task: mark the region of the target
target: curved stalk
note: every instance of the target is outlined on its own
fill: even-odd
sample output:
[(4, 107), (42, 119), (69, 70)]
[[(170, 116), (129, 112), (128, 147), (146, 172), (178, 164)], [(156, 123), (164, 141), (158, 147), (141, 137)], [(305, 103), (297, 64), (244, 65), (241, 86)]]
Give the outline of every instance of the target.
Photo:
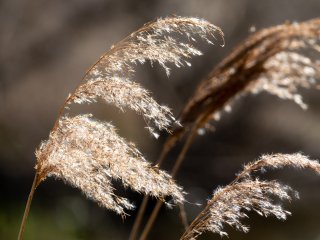
[[(142, 222), (143, 217), (146, 210), (147, 205), (149, 200), (149, 196), (147, 195), (146, 194), (143, 198), (143, 200), (139, 208), (139, 210), (133, 226), (129, 236), (129, 240), (135, 240), (137, 239), (137, 235)], [(173, 139), (169, 137), (166, 142), (165, 142), (159, 157), (156, 163), (155, 164), (160, 167), (165, 159), (168, 153), (173, 147), (175, 145), (176, 139), (172, 140)]]
[(30, 192), (28, 198), (25, 209), (24, 214), (22, 219), (18, 236), (18, 240), (22, 240), (25, 227), (27, 218), (28, 218), (29, 213), (33, 197), (36, 189), (40, 182), (39, 183), (38, 175), (36, 172), (35, 175)]
[[(178, 157), (175, 163), (171, 172), (171, 176), (174, 177), (177, 173), (182, 163), (185, 156), (193, 141), (195, 136), (196, 136), (198, 128), (199, 128), (199, 123), (202, 121), (198, 121), (202, 119), (201, 116), (193, 127)], [(158, 200), (156, 205), (151, 214), (141, 235), (140, 240), (145, 240), (147, 237), (154, 223), (163, 203), (162, 201)]]

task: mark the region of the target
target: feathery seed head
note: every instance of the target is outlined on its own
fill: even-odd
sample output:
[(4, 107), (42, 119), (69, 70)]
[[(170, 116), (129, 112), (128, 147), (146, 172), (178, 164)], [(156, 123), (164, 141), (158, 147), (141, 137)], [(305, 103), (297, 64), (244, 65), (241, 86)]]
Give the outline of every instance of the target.
[(269, 169), (267, 168), (273, 169), (277, 169), (285, 167), (293, 167), (299, 169), (310, 169), (316, 173), (320, 174), (320, 166), (319, 161), (311, 160), (306, 156), (300, 153), (296, 153), (294, 154), (277, 154), (263, 155), (257, 160), (253, 162), (249, 163), (245, 165), (243, 170), (237, 175), (236, 181), (246, 178), (251, 178), (251, 174), (259, 171)]
[(223, 42), (223, 33), (219, 28), (204, 20), (196, 18), (173, 17), (169, 17), (146, 24), (141, 28), (114, 46), (104, 55), (99, 60), (86, 75), (84, 83), (78, 87), (73, 97), (69, 100), (68, 104), (73, 102), (78, 103), (90, 103), (96, 101), (98, 97), (118, 107), (122, 110), (126, 108), (132, 109), (143, 116), (147, 123), (151, 133), (155, 134), (155, 128), (168, 131), (175, 119), (169, 108), (159, 105), (144, 88), (131, 80), (132, 76), (135, 71), (134, 67), (136, 63), (144, 63), (148, 60), (152, 63), (157, 62), (163, 67), (169, 76), (170, 70), (168, 64), (174, 64), (177, 68), (186, 65), (190, 66), (188, 60), (193, 56), (201, 55), (201, 52), (191, 44), (178, 39), (179, 36), (172, 36), (173, 32), (186, 37), (188, 41), (195, 41), (196, 36), (210, 43), (220, 37)]
[(307, 107), (298, 91), (301, 88), (308, 88), (315, 87), (320, 77), (320, 62), (319, 58), (320, 48), (320, 18), (300, 23), (284, 24), (269, 28), (264, 29), (253, 34), (235, 48), (235, 50), (219, 64), (199, 86), (194, 94), (182, 112), (180, 120), (186, 129), (188, 124), (193, 124), (197, 118), (202, 118), (202, 127), (218, 113), (222, 111), (225, 106), (231, 103), (240, 96), (250, 93), (258, 93), (265, 91), (284, 99), (292, 100), (304, 109)]
[(175, 184), (170, 175), (149, 164), (143, 157), (133, 144), (127, 142), (117, 134), (115, 129), (111, 124), (99, 122), (95, 120), (89, 115), (79, 115), (75, 117), (63, 117), (60, 121), (58, 129), (50, 134), (49, 140), (43, 143), (36, 153), (38, 162), (37, 167), (37, 172), (42, 179), (48, 176), (53, 176), (81, 189), (87, 196), (100, 204), (100, 205), (115, 211), (120, 214), (124, 214), (124, 209), (130, 209), (134, 207), (127, 199), (117, 196), (114, 192), (111, 181), (113, 179), (117, 179), (121, 180), (124, 186), (129, 187), (137, 191), (163, 199), (167, 196), (172, 196), (175, 202), (184, 202), (183, 190)]
[[(42, 143), (36, 152), (37, 160), (36, 167), (40, 182), (49, 176), (53, 176), (81, 189), (86, 195), (105, 207), (123, 215), (125, 209), (130, 209), (134, 206), (126, 199), (115, 195), (111, 182), (112, 178), (121, 180), (124, 186), (128, 186), (137, 191), (163, 199), (167, 196), (172, 196), (176, 203), (184, 202), (184, 194), (181, 188), (175, 184), (170, 175), (149, 164), (133, 144), (127, 142), (119, 136), (111, 124), (96, 121), (89, 115), (80, 115), (73, 117), (64, 116), (62, 111), (72, 103), (89, 103), (96, 102), (99, 97), (106, 102), (114, 105), (123, 111), (128, 108), (143, 116), (151, 133), (157, 137), (156, 129), (169, 131), (170, 125), (176, 121), (171, 111), (168, 107), (158, 104), (151, 96), (149, 92), (131, 79), (135, 71), (134, 66), (137, 62), (142, 64), (148, 60), (152, 63), (157, 61), (169, 75), (169, 63), (179, 67), (185, 64), (190, 65), (187, 60), (196, 55), (201, 55), (200, 51), (187, 42), (198, 37), (212, 43), (218, 35), (223, 39), (223, 34), (219, 28), (204, 20), (195, 18), (171, 17), (148, 23), (115, 45), (96, 62), (84, 76), (83, 81), (72, 94), (68, 96), (48, 140)], [(187, 37), (188, 41), (184, 42), (171, 34), (176, 33)]]
[(191, 224), (180, 239), (184, 240), (191, 239), (195, 239), (204, 232), (209, 231), (224, 236), (228, 235), (224, 230), (224, 225), (229, 225), (240, 231), (247, 233), (250, 229), (240, 221), (247, 216), (245, 212), (254, 211), (260, 215), (265, 217), (274, 216), (281, 220), (285, 220), (287, 216), (292, 214), (274, 201), (274, 197), (283, 200), (291, 201), (292, 197), (298, 198), (298, 193), (286, 185), (281, 184), (276, 181), (263, 181), (251, 178), (251, 173), (264, 168), (272, 168), (276, 169), (288, 166), (298, 168), (305, 168), (310, 169), (319, 174), (320, 174), (320, 163), (314, 160), (310, 160), (305, 156), (299, 153), (294, 154), (280, 154), (264, 155), (256, 161), (245, 165), (244, 169), (232, 183), (222, 188), (218, 188), (214, 193), (212, 198), (208, 202), (205, 208)]

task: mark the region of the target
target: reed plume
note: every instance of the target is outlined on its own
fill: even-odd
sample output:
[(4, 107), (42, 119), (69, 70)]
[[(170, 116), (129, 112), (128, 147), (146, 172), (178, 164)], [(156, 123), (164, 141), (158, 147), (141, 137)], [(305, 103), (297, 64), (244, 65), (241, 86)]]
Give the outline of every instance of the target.
[(156, 102), (148, 91), (132, 80), (134, 73), (134, 66), (138, 63), (142, 64), (147, 61), (160, 64), (169, 76), (170, 70), (168, 64), (173, 64), (178, 67), (185, 65), (191, 66), (188, 61), (192, 56), (201, 55), (201, 52), (190, 43), (198, 38), (212, 44), (216, 37), (223, 39), (223, 34), (219, 28), (204, 20), (196, 18), (178, 17), (169, 17), (148, 23), (115, 45), (100, 58), (86, 73), (76, 90), (68, 96), (60, 110), (56, 121), (47, 141), (42, 142), (36, 153), (37, 160), (36, 173), (23, 218), (18, 238), (21, 239), (34, 192), (37, 186), (48, 177), (52, 176), (82, 190), (86, 196), (96, 201), (100, 205), (125, 216), (125, 209), (133, 209), (133, 204), (127, 199), (116, 195), (111, 183), (112, 179), (119, 179), (125, 187), (129, 187), (136, 191), (156, 197), (164, 201), (166, 196), (171, 196), (176, 203), (184, 202), (184, 191), (175, 183), (170, 175), (147, 162), (134, 145), (121, 138), (111, 124), (97, 121), (90, 115), (78, 115), (70, 118), (64, 111), (73, 103), (81, 104), (96, 102), (99, 98), (123, 111), (128, 108), (143, 116), (149, 130), (154, 136), (158, 136), (157, 129), (169, 131), (170, 126), (176, 121), (170, 109)]
[(190, 130), (193, 125), (197, 124), (197, 129), (209, 126), (212, 120), (219, 120), (220, 116), (223, 111), (230, 111), (232, 103), (240, 97), (250, 93), (255, 94), (262, 92), (267, 92), (282, 99), (292, 100), (305, 110), (307, 106), (299, 92), (299, 88), (310, 88), (315, 87), (319, 88), (317, 81), (320, 77), (320, 62), (319, 58), (320, 48), (320, 42), (319, 38), (320, 30), (320, 19), (316, 18), (311, 20), (299, 23), (288, 23), (268, 28), (263, 29), (253, 34), (236, 46), (232, 52), (218, 64), (198, 86), (193, 95), (188, 101), (181, 113), (179, 117), (181, 127), (177, 127), (166, 143), (163, 151), (168, 152), (182, 136)]
[[(112, 190), (111, 179), (120, 179), (125, 186), (129, 186), (133, 189), (162, 199), (170, 194), (178, 203), (184, 200), (182, 189), (176, 185), (169, 175), (146, 162), (135, 146), (120, 138), (112, 125), (100, 123), (86, 115), (81, 115), (71, 118), (60, 115), (50, 135), (49, 140), (43, 143), (37, 151), (37, 165), (38, 183), (48, 176), (52, 175), (81, 189), (86, 195), (95, 200), (101, 205), (122, 214), (124, 213), (123, 208), (132, 208), (131, 204), (125, 199), (115, 196)], [(222, 35), (221, 30), (207, 21), (195, 18), (172, 17), (158, 20), (147, 24), (114, 46), (105, 54), (99, 60), (84, 76), (83, 83), (78, 86), (74, 93), (70, 94), (66, 100), (63, 109), (74, 103), (78, 104), (95, 102), (100, 98), (122, 110), (129, 108), (142, 115), (146, 121), (150, 132), (157, 136), (155, 128), (169, 131), (169, 127), (175, 120), (169, 108), (159, 104), (153, 99), (148, 91), (131, 80), (135, 63), (143, 63), (148, 59), (151, 63), (158, 62), (165, 70), (168, 75), (170, 69), (166, 64), (172, 63), (179, 67), (185, 64), (189, 65), (187, 61), (191, 56), (198, 55), (202, 53), (190, 44), (179, 41), (175, 38), (171, 37), (172, 33), (183, 35), (195, 40), (192, 36), (204, 39), (210, 43), (215, 34)]]
[[(37, 171), (40, 177), (53, 176), (81, 189), (88, 197), (96, 201), (102, 206), (115, 211), (120, 214), (124, 214), (124, 209), (132, 209), (133, 205), (126, 199), (117, 196), (112, 188), (111, 179), (117, 179), (121, 180), (124, 186), (128, 186), (137, 191), (164, 199), (166, 195), (170, 195), (174, 198), (175, 202), (183, 202), (184, 198), (182, 189), (176, 185), (169, 175), (150, 165), (132, 143), (129, 143), (117, 134), (115, 128), (111, 124), (96, 121), (89, 115), (81, 115), (74, 117), (64, 117), (60, 120), (58, 129), (50, 134), (49, 140), (43, 143), (37, 151), (36, 154), (38, 160)], [(42, 177), (39, 181), (43, 181)]]
[(280, 154), (264, 155), (256, 161), (245, 165), (243, 171), (239, 173), (236, 179), (230, 184), (215, 191), (212, 198), (208, 202), (206, 207), (190, 225), (181, 238), (182, 240), (195, 239), (203, 233), (208, 231), (219, 234), (221, 237), (228, 235), (224, 228), (225, 224), (231, 226), (238, 230), (246, 233), (250, 229), (240, 221), (247, 216), (246, 212), (253, 211), (264, 217), (273, 216), (281, 220), (285, 220), (291, 213), (285, 209), (275, 201), (275, 197), (281, 200), (290, 200), (294, 197), (298, 198), (298, 193), (286, 185), (281, 184), (276, 181), (262, 181), (252, 176), (255, 172), (268, 168), (279, 169), (287, 166), (302, 169), (310, 169), (320, 175), (320, 166), (319, 162), (312, 160), (298, 152), (297, 154)]
[[(223, 45), (223, 33), (219, 28), (204, 20), (196, 18), (172, 17), (145, 24), (142, 28), (133, 33), (117, 44), (113, 46), (109, 52), (102, 56), (97, 64), (95, 64), (85, 77), (86, 83), (79, 86), (73, 95), (68, 100), (68, 104), (74, 102), (79, 103), (90, 102), (94, 102), (99, 98), (118, 107), (122, 110), (125, 108), (129, 108), (142, 115), (147, 122), (148, 128), (153, 135), (157, 136), (155, 128), (168, 131), (175, 118), (168, 107), (160, 105), (151, 97), (149, 92), (143, 88), (137, 83), (132, 82), (132, 76), (134, 72), (134, 66), (138, 63), (144, 64), (148, 59), (152, 64), (156, 62), (165, 69), (166, 74), (170, 75), (170, 68), (167, 64), (172, 64), (178, 67), (191, 65), (188, 61), (191, 57), (203, 54), (189, 42), (195, 41), (197, 37), (204, 40), (212, 45), (216, 37), (220, 37)], [(183, 42), (181, 37), (187, 37), (188, 42)], [(170, 36), (174, 33), (176, 37)]]
[(217, 119), (222, 110), (240, 96), (250, 93), (256, 94), (264, 91), (283, 99), (292, 100), (304, 109), (307, 107), (298, 91), (301, 88), (310, 88), (317, 85), (317, 81), (320, 77), (320, 63), (319, 59), (320, 47), (320, 18), (300, 23), (287, 23), (273, 27), (264, 29), (250, 36), (236, 47), (221, 63), (217, 65), (204, 81), (200, 83), (192, 98), (191, 97), (181, 114), (180, 120), (185, 128), (189, 125), (194, 123), (196, 119), (201, 117), (200, 126), (204, 126), (207, 122), (213, 119)]

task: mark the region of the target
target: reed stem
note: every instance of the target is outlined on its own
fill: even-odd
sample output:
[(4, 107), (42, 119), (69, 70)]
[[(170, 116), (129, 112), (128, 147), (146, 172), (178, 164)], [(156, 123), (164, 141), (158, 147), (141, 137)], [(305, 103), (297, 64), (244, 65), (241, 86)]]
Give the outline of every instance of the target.
[[(135, 240), (137, 239), (137, 235), (142, 222), (143, 217), (146, 210), (147, 205), (149, 200), (149, 196), (147, 195), (145, 195), (141, 204), (136, 218), (134, 222), (134, 224), (130, 233), (129, 240)], [(174, 143), (171, 142), (169, 137), (165, 143), (163, 147), (160, 155), (156, 163), (157, 166), (160, 167), (168, 153), (171, 149), (173, 147)]]
[[(177, 173), (185, 156), (193, 141), (195, 136), (197, 135), (197, 131), (199, 126), (199, 120), (198, 120), (192, 129), (186, 140), (184, 145), (176, 161), (171, 172), (171, 176), (174, 177)], [(155, 221), (163, 203), (162, 201), (158, 200), (156, 205), (151, 214), (141, 235), (140, 240), (145, 240), (147, 237), (149, 233), (152, 228)]]
[(39, 183), (38, 180), (38, 175), (36, 172), (35, 175), (30, 192), (28, 198), (25, 209), (24, 214), (22, 219), (20, 228), (18, 238), (18, 240), (22, 240), (25, 227), (27, 218), (29, 214), (30, 208), (35, 191)]

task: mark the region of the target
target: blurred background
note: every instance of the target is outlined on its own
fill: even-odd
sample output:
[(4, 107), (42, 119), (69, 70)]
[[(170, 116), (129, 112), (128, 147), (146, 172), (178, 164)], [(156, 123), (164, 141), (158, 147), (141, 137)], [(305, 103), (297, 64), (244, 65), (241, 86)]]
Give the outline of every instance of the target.
[[(156, 99), (172, 108), (177, 116), (197, 85), (206, 75), (231, 49), (248, 35), (251, 27), (259, 29), (288, 21), (301, 21), (320, 16), (320, 0), (272, 0), (266, 1), (244, 0), (102, 0), (57, 0), (53, 1), (33, 0), (1, 0), (0, 5), (0, 182), (0, 239), (16, 239), (26, 200), (32, 183), (35, 161), (34, 151), (41, 141), (47, 139), (61, 105), (66, 97), (76, 86), (87, 68), (113, 44), (120, 40), (146, 22), (173, 14), (205, 18), (224, 30), (226, 47), (204, 45), (199, 47), (205, 54), (192, 60), (192, 68), (174, 69), (169, 79), (161, 68), (146, 65), (137, 67), (136, 80), (153, 92)], [(293, 103), (280, 100), (267, 94), (245, 97), (236, 102), (231, 113), (223, 114), (222, 119), (215, 124), (216, 131), (197, 138), (190, 150), (177, 177), (177, 182), (185, 188), (189, 202), (186, 206), (189, 222), (199, 213), (215, 188), (230, 182), (245, 163), (255, 159), (264, 153), (291, 153), (300, 151), (315, 159), (320, 159), (320, 94), (315, 90), (301, 92), (310, 108), (305, 112)], [(127, 239), (137, 211), (130, 212), (130, 216), (123, 220), (113, 212), (101, 208), (83, 196), (80, 191), (53, 179), (47, 179), (37, 190), (33, 201), (24, 239)], [(311, 172), (288, 169), (283, 171), (273, 171), (262, 178), (275, 178), (290, 185), (300, 192), (301, 199), (285, 205), (294, 215), (283, 223), (274, 219), (265, 219), (253, 214), (245, 222), (251, 225), (251, 231), (246, 235), (230, 229), (230, 239), (253, 239), (296, 240), (301, 239), (320, 240), (320, 178)], [(124, 114), (110, 106), (100, 103), (90, 106), (73, 106), (73, 112), (93, 112), (97, 118), (115, 123), (121, 135), (134, 142), (150, 161), (156, 160), (166, 136), (162, 135), (159, 140), (153, 139), (144, 128), (144, 120), (130, 112)], [(183, 230), (176, 207), (172, 210), (163, 208), (149, 239), (178, 239)], [(122, 192), (139, 206), (143, 196), (128, 190)], [(164, 168), (169, 169), (181, 146), (177, 147), (169, 156)], [(218, 235), (206, 234), (200, 239), (218, 239)], [(152, 208), (154, 201), (148, 205), (148, 213)], [(194, 203), (203, 204), (198, 207)]]

